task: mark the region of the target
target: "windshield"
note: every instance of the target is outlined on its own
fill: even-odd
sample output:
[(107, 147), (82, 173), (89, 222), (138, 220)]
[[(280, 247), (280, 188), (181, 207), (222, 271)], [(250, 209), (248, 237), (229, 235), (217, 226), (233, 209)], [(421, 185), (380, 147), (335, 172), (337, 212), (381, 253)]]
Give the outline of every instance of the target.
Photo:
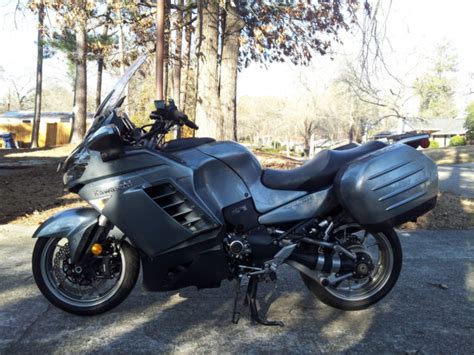
[(88, 135), (91, 131), (95, 131), (100, 125), (104, 117), (108, 116), (117, 105), (124, 97), (124, 91), (127, 85), (130, 80), (138, 70), (145, 62), (147, 57), (143, 55), (136, 60), (128, 69), (122, 77), (117, 82), (112, 89), (99, 106), (95, 115), (94, 120), (89, 130)]

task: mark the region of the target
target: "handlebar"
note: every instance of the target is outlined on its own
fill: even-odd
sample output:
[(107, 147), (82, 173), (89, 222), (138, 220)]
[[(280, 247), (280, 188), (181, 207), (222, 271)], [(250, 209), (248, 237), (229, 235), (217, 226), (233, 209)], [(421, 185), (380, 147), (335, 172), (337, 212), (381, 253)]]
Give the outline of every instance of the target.
[(182, 112), (178, 110), (173, 100), (169, 100), (169, 103), (167, 104), (163, 101), (159, 100), (155, 102), (156, 111), (153, 111), (150, 116), (151, 119), (157, 120), (162, 119), (160, 120), (170, 121), (180, 126), (186, 125), (188, 127), (196, 131), (199, 127), (193, 122), (189, 119), (187, 115)]

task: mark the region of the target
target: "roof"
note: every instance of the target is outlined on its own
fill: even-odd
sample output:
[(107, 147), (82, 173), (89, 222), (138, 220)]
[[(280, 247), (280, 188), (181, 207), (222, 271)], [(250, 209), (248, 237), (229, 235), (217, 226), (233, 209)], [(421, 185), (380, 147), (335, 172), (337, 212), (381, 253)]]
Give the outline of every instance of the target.
[[(32, 120), (34, 117), (34, 112), (28, 111), (11, 111), (0, 114), (0, 120), (12, 122), (11, 120)], [(69, 122), (72, 118), (72, 112), (41, 112), (41, 119), (51, 119), (56, 121), (59, 120), (65, 122)], [(88, 112), (87, 117), (88, 120), (94, 116)]]
[(468, 130), (464, 128), (465, 118), (441, 118), (423, 119), (419, 118), (421, 119), (407, 121), (406, 124), (414, 130), (419, 131), (431, 132), (433, 136), (434, 135), (452, 135), (465, 134)]
[[(34, 116), (34, 112), (20, 111), (10, 111), (8, 112), (3, 113), (5, 114), (0, 115), (0, 117), (7, 118), (28, 119), (33, 118)], [(41, 115), (43, 117), (52, 117), (57, 118), (70, 117), (73, 115), (69, 112), (42, 112)]]

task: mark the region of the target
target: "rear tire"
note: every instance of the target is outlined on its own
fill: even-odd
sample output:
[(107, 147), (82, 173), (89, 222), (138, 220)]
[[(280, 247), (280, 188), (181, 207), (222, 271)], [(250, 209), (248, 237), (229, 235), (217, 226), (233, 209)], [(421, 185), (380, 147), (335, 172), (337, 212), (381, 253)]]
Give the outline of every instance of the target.
[(388, 294), (395, 285), (401, 272), (402, 262), (402, 251), (399, 239), (396, 233), (392, 228), (375, 234), (383, 234), (389, 243), (393, 258), (392, 268), (384, 285), (376, 292), (363, 299), (345, 299), (336, 295), (335, 292), (330, 292), (327, 287), (324, 287), (318, 282), (303, 273), (300, 274), (305, 285), (318, 299), (327, 305), (338, 309), (351, 311), (364, 309), (378, 302)]
[(40, 291), (51, 303), (64, 311), (78, 315), (87, 316), (97, 315), (112, 309), (122, 303), (128, 296), (134, 287), (136, 283), (139, 273), (140, 265), (138, 254), (135, 249), (126, 242), (122, 243), (120, 250), (122, 265), (120, 276), (112, 290), (104, 296), (102, 301), (99, 297), (96, 302), (87, 303), (78, 298), (76, 300), (72, 297), (60, 292), (58, 287), (55, 288), (48, 274), (47, 265), (53, 261), (48, 259), (49, 250), (56, 247), (57, 243), (61, 238), (50, 239), (44, 238), (39, 238), (36, 243), (34, 248), (32, 260), (32, 268), (35, 281)]

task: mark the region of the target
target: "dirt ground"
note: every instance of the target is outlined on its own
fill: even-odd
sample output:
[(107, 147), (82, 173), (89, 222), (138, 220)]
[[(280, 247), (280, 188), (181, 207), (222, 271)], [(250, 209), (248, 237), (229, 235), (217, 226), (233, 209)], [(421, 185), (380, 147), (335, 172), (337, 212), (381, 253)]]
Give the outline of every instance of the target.
[(49, 149), (23, 149), (18, 151), (0, 150), (0, 224), (12, 223), (21, 224), (39, 224), (50, 216), (66, 208), (75, 207), (86, 204), (79, 200), (77, 195), (66, 193), (63, 189), (62, 176), (56, 172), (57, 166), (73, 148), (72, 146), (64, 146), (59, 148)]
[[(76, 195), (63, 191), (62, 176), (56, 172), (57, 164), (65, 159), (74, 146), (63, 146), (55, 149), (38, 149), (34, 150), (24, 149), (20, 151), (0, 150), (0, 224), (12, 223), (17, 224), (36, 225), (41, 223), (49, 217), (63, 209), (88, 205)], [(418, 219), (417, 223), (407, 223), (401, 228), (410, 229), (465, 229), (474, 227), (474, 199), (465, 198), (451, 193), (440, 193), (437, 207), (432, 211)], [(302, 163), (297, 160), (280, 156), (273, 154), (257, 152), (257, 156), (263, 166), (278, 169), (290, 169), (298, 166)], [(437, 153), (438, 158), (447, 161), (448, 157), (464, 156), (462, 154), (473, 156), (464, 149), (456, 154), (450, 151), (458, 151), (449, 148), (445, 154)]]
[(423, 152), (439, 165), (458, 164), (469, 163), (474, 162), (474, 145), (465, 145), (467, 146), (450, 147), (434, 149), (427, 149), (423, 151)]

